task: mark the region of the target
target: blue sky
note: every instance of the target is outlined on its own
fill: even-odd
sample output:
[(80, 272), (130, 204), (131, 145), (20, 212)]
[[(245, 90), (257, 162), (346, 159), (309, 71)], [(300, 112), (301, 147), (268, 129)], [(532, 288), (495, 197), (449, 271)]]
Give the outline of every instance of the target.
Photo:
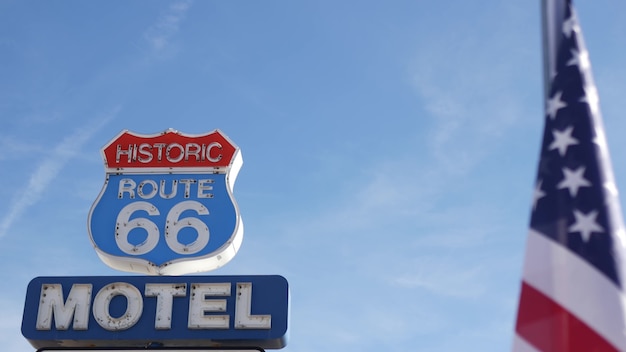
[[(105, 266), (96, 256), (86, 230), (87, 215), (105, 180), (100, 148), (123, 129), (152, 134), (171, 128), (194, 135), (219, 128), (241, 147), (244, 163), (234, 190), (245, 224), (243, 247), (229, 264), (211, 273), (217, 275), (281, 274), (289, 280), (292, 294), (290, 340), (286, 352), (341, 351), (462, 351), (504, 351), (511, 345), (526, 233), (543, 120), (540, 21), (539, 2), (483, 1), (342, 1), (54, 1), (0, 1), (0, 200), (0, 283), (0, 346), (9, 351), (33, 351), (19, 331), (27, 282), (37, 276), (126, 275)], [(626, 148), (623, 94), (626, 90), (625, 3), (616, 0), (582, 1), (576, 2), (599, 91), (618, 187), (626, 190)]]

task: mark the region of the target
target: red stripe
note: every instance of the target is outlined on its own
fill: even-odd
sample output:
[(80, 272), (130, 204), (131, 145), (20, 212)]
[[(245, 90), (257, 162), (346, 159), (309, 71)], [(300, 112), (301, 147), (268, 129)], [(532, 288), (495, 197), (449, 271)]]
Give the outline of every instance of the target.
[(516, 333), (540, 351), (547, 352), (600, 352), (619, 351), (606, 340), (583, 322), (571, 314), (556, 302), (522, 281), (522, 287), (516, 327)]

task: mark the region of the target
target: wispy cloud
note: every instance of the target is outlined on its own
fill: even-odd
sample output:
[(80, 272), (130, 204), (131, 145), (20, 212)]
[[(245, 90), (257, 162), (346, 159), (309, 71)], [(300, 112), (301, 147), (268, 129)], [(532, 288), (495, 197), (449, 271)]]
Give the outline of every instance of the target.
[(7, 152), (0, 154), (0, 160), (4, 160), (17, 159), (23, 156), (23, 155), (35, 152), (40, 153), (45, 153), (45, 148), (37, 146), (32, 143), (26, 142), (10, 136), (2, 136), (0, 139), (0, 149)]
[(452, 264), (452, 260), (434, 260), (425, 260), (424, 264), (431, 262), (435, 268), (430, 268), (427, 270), (420, 270), (415, 273), (409, 273), (393, 278), (392, 283), (400, 287), (407, 288), (419, 288), (424, 289), (432, 293), (449, 297), (460, 298), (468, 298), (480, 296), (485, 290), (483, 282), (485, 281), (483, 270), (480, 266), (472, 266), (464, 268), (460, 268)]
[[(444, 171), (462, 175), (468, 173), (493, 150), (507, 132), (527, 121), (536, 121), (525, 118), (529, 112), (540, 106), (540, 100), (534, 100), (531, 105), (524, 104), (530, 94), (519, 94), (525, 91), (521, 85), (528, 81), (527, 77), (536, 73), (536, 85), (525, 92), (536, 92), (540, 87), (539, 56), (531, 45), (538, 47), (539, 43), (528, 43), (523, 34), (504, 30), (515, 24), (522, 29), (527, 19), (518, 13), (516, 5), (503, 4), (489, 10), (490, 14), (482, 14), (499, 21), (485, 21), (489, 26), (475, 25), (476, 18), (468, 19), (467, 30), (462, 33), (443, 31), (423, 38), (411, 68), (412, 82), (418, 97), (432, 118), (433, 127), (429, 134), (429, 150)], [(540, 99), (540, 93), (530, 97)], [(515, 43), (514, 50), (510, 43)]]
[(160, 16), (156, 22), (145, 31), (144, 37), (155, 51), (160, 51), (167, 47), (172, 37), (178, 32), (180, 24), (184, 19), (188, 10), (190, 9), (193, 1), (189, 0), (185, 0), (183, 1), (178, 1), (170, 5), (167, 11)]
[(117, 115), (119, 108), (115, 108), (112, 112), (94, 119), (91, 123), (84, 126), (78, 129), (72, 134), (65, 137), (52, 151), (30, 176), (27, 186), (23, 188), (24, 190), (15, 197), (7, 213), (0, 221), (0, 237), (5, 236), (16, 219), (20, 217), (26, 209), (35, 204), (41, 197), (43, 193), (67, 163), (77, 156), (81, 146), (86, 142), (103, 126)]
[[(91, 123), (84, 126), (65, 138), (53, 149), (49, 153), (47, 158), (41, 162), (30, 176), (27, 185), (22, 192), (17, 194), (9, 206), (8, 210), (0, 220), (0, 237), (5, 236), (15, 221), (31, 206), (37, 203), (48, 186), (69, 161), (79, 156), (77, 151), (86, 142), (105, 124), (117, 115), (119, 108), (115, 108), (112, 112), (103, 117), (99, 117)], [(172, 3), (144, 33), (144, 37), (154, 52), (163, 52), (168, 46), (172, 38), (179, 30), (180, 26), (192, 4), (193, 0), (180, 0)], [(20, 143), (4, 136), (0, 141), (0, 145), (6, 149), (15, 149), (22, 153), (27, 152), (37, 147), (20, 145)], [(4, 158), (0, 155), (0, 160)]]

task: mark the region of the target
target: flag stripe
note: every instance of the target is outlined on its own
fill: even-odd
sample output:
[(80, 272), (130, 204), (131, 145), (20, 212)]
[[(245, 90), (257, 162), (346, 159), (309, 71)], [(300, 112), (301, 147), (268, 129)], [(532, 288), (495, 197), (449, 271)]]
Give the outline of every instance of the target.
[(542, 293), (523, 282), (520, 300), (520, 308), (516, 328), (517, 333), (528, 342), (544, 352), (554, 351), (587, 352), (597, 351), (608, 352), (619, 351), (606, 340), (592, 329), (561, 306)]
[[(569, 311), (572, 315), (594, 329), (606, 339), (621, 350), (626, 351), (626, 341), (622, 329), (624, 325), (624, 304), (616, 304), (613, 309), (598, 309), (598, 306), (610, 302), (617, 302), (626, 303), (626, 298), (615, 284), (572, 252), (543, 235), (531, 229), (528, 236), (526, 254), (523, 275), (523, 285), (528, 285), (548, 297), (559, 306)], [(520, 315), (524, 314), (525, 308), (520, 301)]]

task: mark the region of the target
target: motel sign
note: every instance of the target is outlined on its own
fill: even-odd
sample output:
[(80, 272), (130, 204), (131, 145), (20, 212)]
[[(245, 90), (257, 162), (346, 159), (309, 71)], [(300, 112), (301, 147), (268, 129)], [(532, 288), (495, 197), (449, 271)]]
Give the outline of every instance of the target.
[(150, 276), (94, 277), (39, 277), (32, 280), (28, 286), (22, 330), (23, 334), (35, 348), (54, 347), (117, 346), (130, 347), (141, 347), (153, 342), (166, 346), (249, 346), (278, 349), (284, 347), (287, 339), (288, 317), (288, 283), (282, 276)]
[(105, 168), (104, 184), (88, 215), (88, 233), (97, 254), (102, 261), (114, 269), (152, 276), (66, 277), (37, 277), (28, 284), (21, 333), (40, 352), (61, 350), (85, 352), (92, 350), (121, 352), (142, 349), (172, 352), (219, 350), (241, 352), (283, 348), (287, 342), (289, 307), (289, 287), (286, 279), (279, 275), (245, 276), (177, 276), (217, 269), (231, 260), (242, 244), (243, 226), (237, 203), (233, 196), (234, 183), (242, 163), (240, 149), (219, 130), (199, 135), (189, 135), (170, 129), (158, 134), (144, 135), (124, 130), (103, 147), (102, 152)]

